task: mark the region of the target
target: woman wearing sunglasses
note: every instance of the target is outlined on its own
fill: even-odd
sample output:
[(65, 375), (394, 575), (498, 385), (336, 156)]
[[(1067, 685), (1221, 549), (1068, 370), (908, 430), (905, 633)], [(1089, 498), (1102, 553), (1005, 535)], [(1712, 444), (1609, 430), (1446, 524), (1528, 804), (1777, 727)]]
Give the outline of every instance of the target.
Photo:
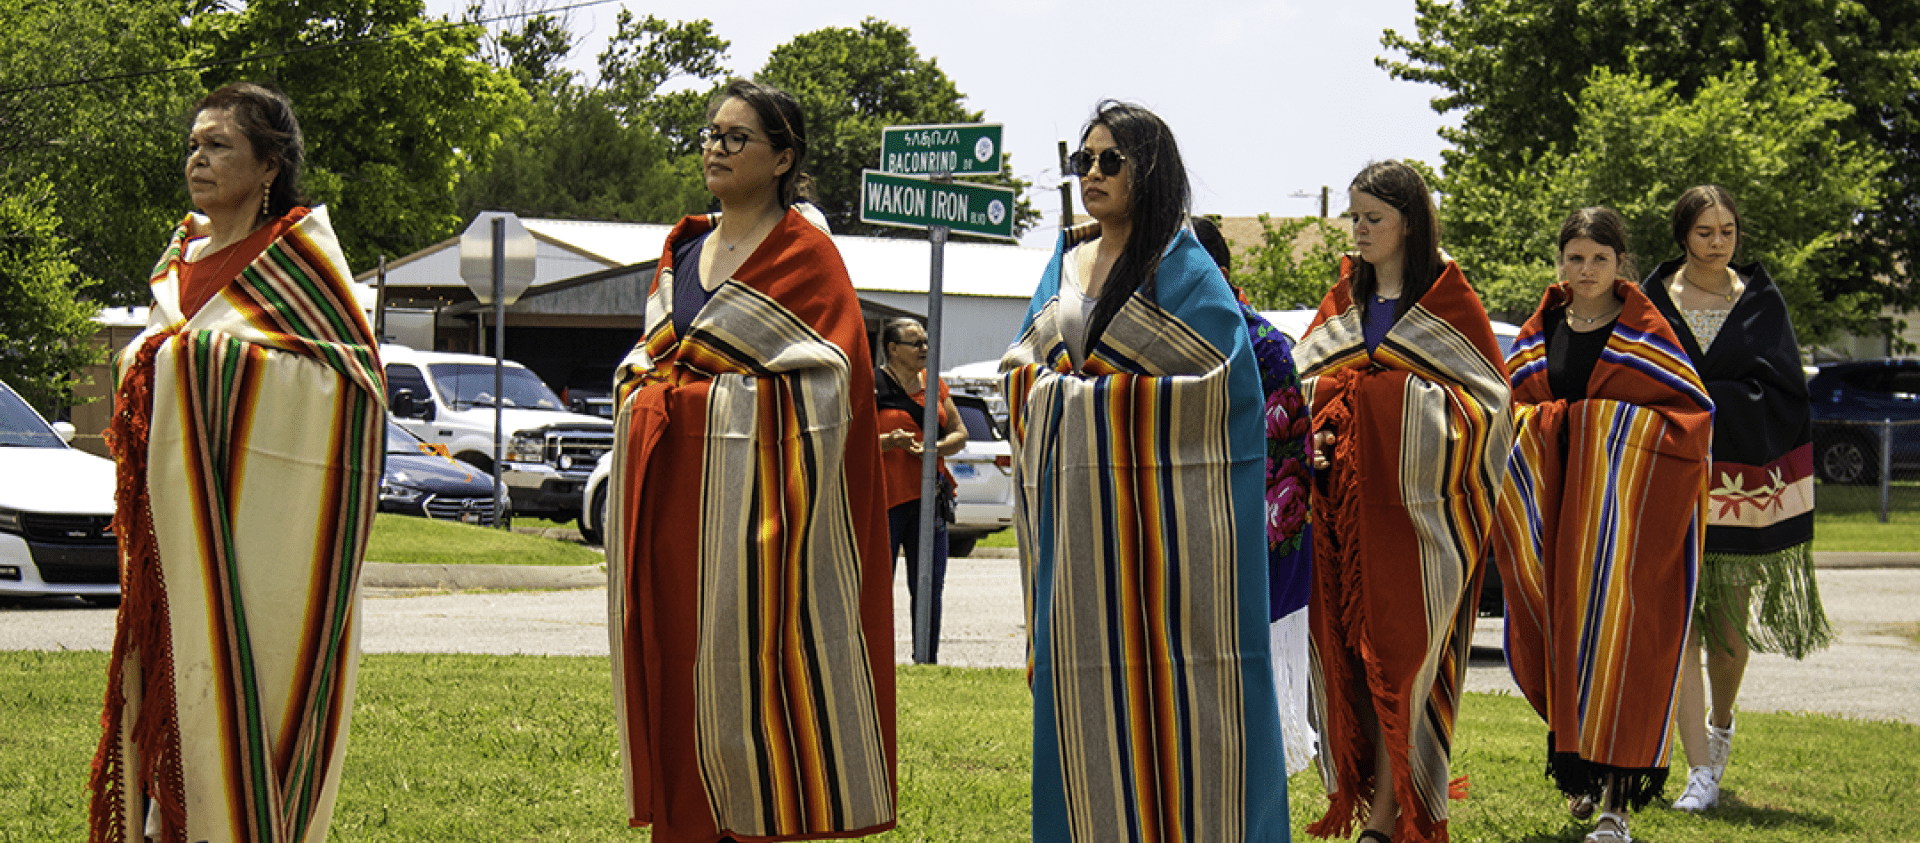
[(1546, 770), (1579, 820), (1602, 810), (1586, 843), (1627, 843), (1627, 817), (1659, 795), (1668, 777), (1669, 731), (1702, 543), (1713, 402), (1665, 318), (1630, 277), (1624, 220), (1609, 208), (1578, 210), (1564, 221), (1558, 236), (1560, 282), (1548, 288), (1538, 309), (1523, 327), (1508, 358), (1517, 433), (1499, 503), (1498, 561), (1507, 604), (1505, 650), (1514, 679), (1547, 726), (1550, 744)]
[(608, 531), (610, 627), (618, 719), (631, 825), (651, 825), (654, 841), (784, 840), (858, 836), (891, 828), (896, 820), (891, 583), (873, 381), (860, 305), (832, 240), (791, 207), (807, 146), (805, 121), (794, 98), (772, 87), (735, 80), (715, 99), (702, 134), (704, 177), (722, 213), (687, 217), (670, 233), (647, 304), (645, 334), (616, 372), (618, 404)]
[[(953, 479), (943, 460), (966, 447), (967, 430), (944, 382), (939, 383), (936, 401), (940, 429), (935, 448), (936, 494), (930, 554), (931, 592), (921, 594), (921, 502), (923, 459), (923, 422), (929, 341), (925, 330), (915, 318), (901, 317), (884, 322), (880, 335), (880, 362), (875, 374), (882, 458), (890, 533), (889, 560), (897, 559), (904, 550), (910, 599), (910, 618), (914, 619), (916, 663), (937, 664), (941, 625), (944, 583), (948, 564), (947, 525), (953, 516)], [(930, 623), (925, 647), (920, 646), (919, 607), (923, 598), (929, 602)], [(923, 648), (927, 655), (924, 663), (918, 656)]]
[(1072, 160), (1091, 223), (1063, 232), (1016, 340), (1002, 361), (1016, 456), (1016, 528), (1026, 573), (1026, 607), (1034, 699), (1033, 838), (1046, 841), (1205, 840), (1285, 841), (1290, 837), (1284, 761), (1269, 659), (1266, 535), (1261, 507), (1266, 444), (1259, 415), (1265, 393), (1233, 293), (1187, 226), (1189, 185), (1174, 138), (1162, 120), (1139, 106), (1109, 101), (1099, 105)]
[(1314, 555), (1309, 617), (1313, 640), (1321, 772), (1330, 798), (1327, 813), (1307, 830), (1318, 836), (1343, 836), (1364, 819), (1363, 841), (1445, 841), (1453, 725), (1476, 607), (1475, 595), (1493, 524), (1493, 508), (1512, 440), (1505, 369), (1487, 315), (1459, 268), (1441, 254), (1432, 199), (1419, 173), (1398, 160), (1369, 164), (1349, 185), (1349, 212), (1358, 254), (1343, 257), (1339, 281), (1327, 295), (1294, 355), (1313, 414), (1315, 490), (1312, 506)]

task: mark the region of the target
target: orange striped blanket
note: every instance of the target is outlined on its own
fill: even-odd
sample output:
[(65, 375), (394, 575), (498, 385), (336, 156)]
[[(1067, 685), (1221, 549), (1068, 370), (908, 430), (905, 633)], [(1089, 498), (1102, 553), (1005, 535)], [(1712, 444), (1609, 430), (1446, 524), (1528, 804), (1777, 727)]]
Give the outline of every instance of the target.
[[(1318, 431), (1332, 431), (1336, 437), (1330, 468), (1317, 477), (1313, 511), (1315, 555), (1309, 620), (1313, 636), (1313, 709), (1323, 740), (1319, 766), (1330, 798), (1327, 813), (1307, 830), (1318, 836), (1345, 836), (1380, 786), (1393, 786), (1401, 813), (1392, 837), (1397, 841), (1445, 841), (1452, 733), (1475, 610), (1472, 595), (1493, 527), (1493, 506), (1512, 440), (1506, 377), (1487, 315), (1457, 266), (1450, 263), (1421, 300), (1398, 319), (1376, 350), (1369, 354), (1363, 335), (1362, 314), (1351, 297), (1351, 265), (1343, 262), (1342, 281), (1329, 293), (1294, 355)], [(1361, 726), (1362, 706), (1371, 706), (1385, 736), (1393, 782), (1373, 782), (1373, 748)]]
[(1538, 312), (1525, 324), (1509, 358), (1518, 435), (1499, 502), (1500, 543), (1497, 553), (1507, 604), (1505, 643), (1509, 666), (1518, 685), (1548, 725), (1552, 748), (1547, 770), (1563, 793), (1596, 794), (1605, 776), (1614, 775), (1616, 791), (1637, 810), (1661, 792), (1667, 774), (1671, 715), (1701, 553), (1713, 403), (1665, 319), (1635, 284), (1621, 281), (1614, 287), (1624, 306), (1587, 384), (1585, 400), (1556, 400), (1547, 374), (1547, 314), (1565, 308), (1570, 294), (1565, 284), (1548, 289)]

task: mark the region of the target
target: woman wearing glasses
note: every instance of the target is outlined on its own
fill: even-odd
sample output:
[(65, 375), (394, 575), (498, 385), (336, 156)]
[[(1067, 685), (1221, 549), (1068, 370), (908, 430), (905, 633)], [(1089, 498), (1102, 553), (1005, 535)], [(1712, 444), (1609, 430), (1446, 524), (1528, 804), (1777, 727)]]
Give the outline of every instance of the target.
[(1139, 106), (1109, 101), (1099, 105), (1072, 160), (1085, 207), (1095, 221), (1063, 233), (1016, 340), (1002, 361), (1016, 453), (1016, 528), (1024, 564), (1034, 716), (1033, 835), (1037, 841), (1113, 841), (1163, 839), (1283, 841), (1289, 838), (1285, 772), (1268, 648), (1267, 544), (1261, 507), (1266, 447), (1260, 417), (1264, 395), (1247, 332), (1229, 287), (1187, 227), (1189, 186), (1174, 138), (1163, 121)]
[(871, 367), (859, 303), (832, 240), (791, 207), (808, 144), (803, 116), (791, 95), (753, 82), (735, 81), (710, 106), (702, 156), (706, 184), (720, 202), (721, 214), (686, 217), (669, 235), (647, 305), (645, 334), (616, 372), (615, 505), (608, 510), (610, 637), (630, 822), (651, 827), (655, 841), (779, 840), (858, 836), (891, 828), (895, 812), (891, 580)]
[(1505, 372), (1487, 314), (1458, 267), (1442, 255), (1432, 200), (1419, 173), (1398, 160), (1369, 164), (1349, 185), (1349, 212), (1357, 253), (1342, 260), (1340, 280), (1326, 296), (1295, 356), (1314, 419), (1313, 584), (1310, 606), (1322, 777), (1328, 792), (1329, 810), (1307, 830), (1318, 836), (1343, 836), (1363, 820), (1362, 840), (1445, 841), (1452, 732), (1476, 606), (1472, 598), (1493, 525), (1493, 509), (1512, 439)]
[(1508, 358), (1517, 433), (1499, 503), (1499, 566), (1507, 602), (1506, 657), (1516, 682), (1549, 729), (1547, 771), (1579, 820), (1602, 808), (1588, 843), (1626, 843), (1628, 815), (1659, 795), (1668, 777), (1670, 722), (1702, 540), (1712, 402), (1666, 320), (1629, 277), (1624, 220), (1609, 208), (1586, 208), (1567, 217), (1558, 234), (1560, 283), (1548, 288), (1537, 311), (1525, 324)]
[[(904, 549), (915, 639), (915, 663), (936, 664), (940, 637), (942, 596), (948, 560), (947, 524), (953, 512), (944, 501), (935, 501), (931, 553), (931, 593), (921, 594), (920, 567), (921, 506), (924, 402), (926, 398), (927, 334), (915, 319), (902, 317), (886, 321), (880, 335), (881, 361), (875, 375), (882, 458), (890, 532), (889, 561), (898, 557)], [(959, 452), (967, 443), (967, 430), (943, 382), (938, 391), (940, 434), (936, 442), (936, 495), (945, 500), (953, 482), (942, 459)], [(923, 599), (929, 601), (931, 623), (925, 647), (920, 646), (919, 605)], [(923, 649), (927, 655), (924, 663), (918, 656)]]

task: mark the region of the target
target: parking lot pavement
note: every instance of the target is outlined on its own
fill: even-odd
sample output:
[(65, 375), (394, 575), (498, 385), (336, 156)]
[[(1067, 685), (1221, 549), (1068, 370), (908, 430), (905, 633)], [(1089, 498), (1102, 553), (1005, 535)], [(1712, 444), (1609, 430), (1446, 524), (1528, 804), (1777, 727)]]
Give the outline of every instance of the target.
[[(1834, 647), (1797, 662), (1778, 655), (1755, 654), (1740, 696), (1743, 711), (1823, 712), (1844, 717), (1899, 720), (1920, 725), (1920, 647), (1920, 567), (1823, 569), (1818, 576), (1825, 606), (1840, 638)], [(420, 593), (402, 589), (365, 588), (362, 648), (368, 653), (443, 652), (604, 656), (608, 651), (605, 587), (554, 591)], [(1013, 557), (973, 557), (952, 560), (945, 590), (941, 664), (965, 667), (1023, 668), (1025, 640), (1018, 563)], [(0, 600), (0, 650), (104, 650), (111, 645), (114, 610), (89, 607), (76, 600)], [(1500, 620), (1483, 618), (1477, 623), (1466, 689), (1479, 692), (1517, 693), (1500, 656)], [(905, 573), (895, 570), (895, 658), (903, 664), (912, 660)]]

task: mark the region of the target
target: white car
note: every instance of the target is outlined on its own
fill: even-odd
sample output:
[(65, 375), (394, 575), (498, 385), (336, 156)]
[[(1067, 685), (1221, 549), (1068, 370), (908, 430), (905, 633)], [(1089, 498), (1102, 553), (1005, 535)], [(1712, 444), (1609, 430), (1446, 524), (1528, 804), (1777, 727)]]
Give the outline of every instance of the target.
[[(1012, 526), (1014, 504), (1010, 445), (1001, 434), (984, 399), (973, 395), (952, 394), (970, 435), (965, 448), (945, 461), (956, 480), (956, 522), (949, 528), (949, 557), (969, 556), (979, 538)], [(601, 459), (586, 481), (585, 498), (587, 504), (579, 521), (581, 535), (590, 545), (603, 543), (611, 459)]]
[(30, 596), (75, 595), (94, 601), (111, 602), (119, 595), (118, 545), (110, 527), (114, 512), (115, 466), (110, 461), (68, 446), (75, 428), (66, 422), (50, 425), (6, 384), (0, 381), (0, 594)]

